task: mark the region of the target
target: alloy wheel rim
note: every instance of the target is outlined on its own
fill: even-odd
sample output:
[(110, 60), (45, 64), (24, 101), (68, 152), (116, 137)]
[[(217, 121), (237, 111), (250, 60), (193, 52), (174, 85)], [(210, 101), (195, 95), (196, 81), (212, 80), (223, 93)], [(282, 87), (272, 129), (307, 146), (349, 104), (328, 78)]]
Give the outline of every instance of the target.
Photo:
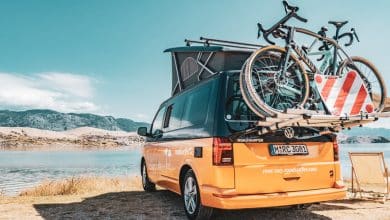
[(188, 177), (185, 183), (184, 190), (184, 201), (186, 209), (189, 214), (191, 214), (195, 213), (197, 204), (197, 189), (195, 181), (193, 177)]
[(143, 164), (142, 173), (142, 181), (144, 187), (146, 183), (146, 166), (147, 165)]

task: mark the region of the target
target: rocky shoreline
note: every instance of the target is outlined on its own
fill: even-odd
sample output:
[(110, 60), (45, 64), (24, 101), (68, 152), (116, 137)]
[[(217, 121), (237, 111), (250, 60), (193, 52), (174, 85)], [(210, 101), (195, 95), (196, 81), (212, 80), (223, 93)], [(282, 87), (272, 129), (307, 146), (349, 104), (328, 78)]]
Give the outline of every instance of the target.
[(106, 149), (132, 145), (139, 143), (143, 143), (144, 139), (133, 132), (111, 131), (107, 131), (99, 129), (86, 127), (72, 130), (59, 132), (55, 131), (50, 131), (31, 128), (22, 128), (18, 127), (14, 128), (4, 127), (0, 127), (0, 150), (20, 150), (49, 149), (51, 150), (56, 149), (67, 148), (88, 149), (101, 148)]

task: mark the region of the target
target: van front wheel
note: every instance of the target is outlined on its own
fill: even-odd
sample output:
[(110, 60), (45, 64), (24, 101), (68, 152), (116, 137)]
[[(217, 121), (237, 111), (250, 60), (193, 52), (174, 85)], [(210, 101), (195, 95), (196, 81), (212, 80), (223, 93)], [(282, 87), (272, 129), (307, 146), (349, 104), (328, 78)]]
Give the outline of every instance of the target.
[(141, 167), (142, 183), (143, 189), (148, 192), (151, 192), (156, 190), (156, 188), (155, 184), (150, 181), (148, 175), (148, 174), (146, 166), (146, 162), (143, 160), (142, 159)]
[(210, 219), (212, 215), (214, 209), (210, 207), (206, 207), (201, 204), (199, 187), (195, 176), (193, 170), (189, 169), (191, 170), (188, 170), (184, 178), (184, 180), (182, 184), (182, 197), (184, 204), (184, 209), (186, 214), (189, 219)]

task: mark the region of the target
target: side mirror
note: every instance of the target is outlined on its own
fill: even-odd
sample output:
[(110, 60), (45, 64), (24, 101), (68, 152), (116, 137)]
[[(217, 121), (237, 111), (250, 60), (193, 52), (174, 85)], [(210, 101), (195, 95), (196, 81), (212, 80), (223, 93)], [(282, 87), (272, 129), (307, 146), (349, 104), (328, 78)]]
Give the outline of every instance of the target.
[(137, 131), (137, 134), (141, 136), (148, 136), (147, 127), (139, 127)]

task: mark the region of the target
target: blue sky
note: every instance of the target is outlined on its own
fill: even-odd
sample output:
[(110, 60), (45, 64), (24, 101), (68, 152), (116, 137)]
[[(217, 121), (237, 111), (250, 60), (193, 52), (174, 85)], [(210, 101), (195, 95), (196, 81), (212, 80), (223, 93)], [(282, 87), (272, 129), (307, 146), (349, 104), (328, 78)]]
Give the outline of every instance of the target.
[[(3, 83), (0, 93), (0, 108), (18, 110), (34, 108), (47, 108), (67, 112), (89, 112), (144, 121), (150, 121), (159, 104), (170, 96), (171, 84), (171, 71), (170, 56), (161, 52), (166, 48), (184, 45), (184, 38), (196, 39), (203, 36), (256, 43), (256, 22), (261, 21), (267, 28), (284, 15), (280, 0), (248, 0), (244, 1), (230, 0), (199, 1), (181, 0), (169, 0), (165, 1), (151, 0), (136, 1), (132, 0), (123, 1), (79, 0), (2, 0), (0, 10), (0, 79)], [(312, 0), (310, 1), (289, 1), (300, 6), (300, 14), (309, 19), (309, 23), (303, 24), (291, 22), (316, 31), (329, 20), (346, 19), (350, 21), (345, 31), (355, 26), (362, 42), (348, 48), (350, 54), (363, 56), (375, 63), (386, 79), (387, 84), (390, 85), (390, 64), (389, 57), (390, 16), (388, 12), (390, 2), (385, 0), (370, 1), (354, 0), (343, 1), (331, 0), (326, 1)]]

